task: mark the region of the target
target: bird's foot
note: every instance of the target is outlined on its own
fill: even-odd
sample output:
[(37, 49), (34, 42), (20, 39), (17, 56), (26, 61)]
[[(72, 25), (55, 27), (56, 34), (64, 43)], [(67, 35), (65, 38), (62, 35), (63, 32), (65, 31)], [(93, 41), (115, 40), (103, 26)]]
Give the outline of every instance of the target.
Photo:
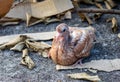
[(77, 66), (78, 65), (82, 66), (83, 65), (82, 60), (81, 58), (80, 60), (79, 60), (74, 64), (71, 66)]

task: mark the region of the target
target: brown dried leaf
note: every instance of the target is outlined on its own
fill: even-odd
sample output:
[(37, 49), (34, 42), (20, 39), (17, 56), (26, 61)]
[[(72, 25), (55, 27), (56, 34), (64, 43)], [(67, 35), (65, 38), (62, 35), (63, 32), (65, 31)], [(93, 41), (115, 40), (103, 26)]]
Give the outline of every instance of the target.
[(109, 18), (105, 21), (109, 23), (110, 21), (111, 23), (112, 18)]
[(14, 18), (2, 17), (4, 18), (0, 19), (0, 23), (11, 22), (19, 22), (21, 20), (19, 19)]
[[(94, 15), (94, 20), (96, 20), (100, 18), (103, 14), (101, 13), (97, 13), (95, 14)], [(102, 5), (98, 3), (95, 2), (95, 4), (98, 8), (103, 9)]]
[(84, 14), (86, 19), (89, 25), (93, 24), (93, 22), (85, 12)]
[(112, 9), (112, 8), (108, 2), (106, 1), (104, 1), (105, 5), (107, 9)]
[(31, 2), (37, 2), (37, 0), (26, 0), (24, 1)]
[(54, 22), (60, 22), (60, 19), (56, 18), (47, 18), (42, 21), (46, 24), (48, 24)]
[(48, 58), (48, 54), (50, 47), (51, 49), (51, 45), (48, 44), (44, 42), (37, 42), (33, 40), (29, 40), (31, 39), (27, 40), (26, 39), (26, 44), (28, 48), (29, 48), (33, 51), (39, 52), (39, 54), (46, 58), (47, 56)]
[(112, 0), (105, 0), (104, 2), (105, 4), (107, 9), (111, 9), (116, 6), (115, 2)]
[(44, 50), (41, 55), (45, 58), (49, 57), (48, 56), (48, 54), (49, 50)]
[(80, 0), (80, 2), (83, 2), (87, 4), (94, 4), (93, 0)]
[(12, 25), (16, 25), (20, 23), (18, 22), (8, 22), (4, 23), (0, 24), (0, 25), (5, 26)]
[(98, 20), (103, 14), (101, 13), (98, 13), (94, 14), (94, 20)]
[(30, 69), (33, 69), (35, 67), (35, 63), (33, 61), (28, 55), (28, 49), (24, 49), (23, 52), (21, 63), (21, 64), (26, 66)]
[(115, 2), (112, 0), (106, 0), (109, 4), (111, 7), (111, 8), (115, 8), (113, 7), (117, 6)]
[(68, 69), (78, 69), (87, 68), (96, 69), (100, 71), (104, 71), (109, 72), (116, 70), (120, 70), (120, 64), (117, 62), (120, 62), (120, 59), (112, 59), (110, 60), (106, 59), (103, 59), (99, 60), (93, 60), (90, 62), (84, 63), (84, 64), (80, 66), (81, 65), (71, 66), (66, 66), (56, 65), (56, 70), (61, 70), (65, 69), (63, 70)]
[(15, 46), (10, 49), (10, 50), (21, 51), (22, 51), (23, 47), (24, 49), (25, 43), (23, 42), (21, 42), (15, 45)]
[[(74, 6), (76, 10), (79, 8), (78, 1), (79, 0), (74, 0), (73, 3)], [(85, 18), (84, 13), (81, 13), (77, 12), (83, 22), (84, 20), (85, 22)]]
[(63, 82), (63, 81), (59, 79), (59, 80), (56, 81), (58, 82)]
[(107, 19), (107, 22), (112, 22), (112, 28), (111, 26), (112, 29), (113, 34), (114, 33), (118, 31), (118, 23), (116, 18), (115, 17)]
[(65, 19), (72, 19), (71, 11), (67, 11), (64, 16)]
[[(86, 13), (82, 13), (77, 11), (77, 12), (80, 17), (82, 21), (86, 21), (86, 19), (88, 23), (91, 24), (93, 23), (91, 19), (90, 19)], [(74, 5), (76, 10), (80, 8), (78, 4), (78, 1), (74, 0), (76, 1), (73, 1), (73, 5)], [(89, 1), (90, 0), (88, 0), (88, 1)]]
[(120, 37), (120, 32), (118, 35), (119, 39)]
[(16, 19), (4, 17), (5, 18), (0, 19), (0, 25), (4, 26), (11, 25), (15, 25), (19, 23), (21, 21), (18, 19)]
[(39, 50), (38, 54), (39, 52), (39, 56), (40, 55), (45, 58), (48, 58), (49, 49), (44, 49), (46, 50)]
[(53, 32), (46, 32), (36, 33), (32, 33), (18, 34), (13, 35), (1, 36), (0, 39), (0, 44), (3, 44), (8, 42), (12, 40), (16, 37), (19, 37), (21, 35), (25, 35), (29, 37), (30, 39), (30, 37), (36, 40), (43, 41), (48, 40), (46, 41), (51, 40), (54, 38), (54, 37), (56, 33), (56, 31), (51, 31)]
[(39, 18), (34, 17), (30, 15), (27, 13), (26, 14), (26, 24), (27, 26), (31, 26), (41, 22), (43, 22), (43, 20)]
[(114, 16), (112, 19), (112, 30), (114, 33), (118, 31), (118, 25), (117, 20)]
[(31, 39), (27, 40), (26, 39), (26, 44), (28, 48), (29, 48), (33, 51), (35, 51), (39, 53), (41, 55), (46, 58), (47, 56), (48, 58), (48, 54), (50, 47), (51, 49), (51, 45), (48, 44), (44, 42), (37, 42), (33, 40), (29, 40)]
[(86, 73), (75, 73), (73, 74), (67, 74), (68, 77), (75, 79), (79, 79), (88, 80), (93, 82), (97, 82), (101, 81), (98, 75), (93, 76), (89, 75)]
[(50, 49), (51, 47), (52, 46), (44, 42), (37, 42), (31, 39), (27, 39), (26, 42), (27, 47), (30, 48), (35, 51), (38, 52), (41, 50)]
[(90, 69), (87, 70), (93, 73), (97, 73), (98, 70), (88, 68)]
[(60, 19), (54, 18), (37, 18), (32, 16), (27, 13), (26, 14), (26, 22), (27, 26), (31, 26), (41, 22), (45, 22), (43, 23), (48, 24), (54, 22), (60, 22)]
[(17, 37), (12, 40), (11, 40), (8, 42), (0, 46), (0, 50), (13, 47), (15, 45), (20, 42), (21, 42), (25, 41), (28, 37), (25, 35), (21, 35)]
[(45, 1), (35, 3), (31, 2), (31, 3), (26, 2), (28, 3), (24, 3), (18, 4), (12, 8), (6, 16), (6, 17), (17, 18), (24, 20), (26, 20), (26, 13), (29, 13), (32, 17), (39, 18), (43, 18), (52, 16), (66, 11), (73, 8), (72, 2), (69, 0), (59, 0), (59, 4), (58, 1), (54, 0), (43, 0)]
[(103, 2), (105, 0), (95, 0), (95, 2)]
[(86, 19), (85, 15), (83, 14), (85, 13), (78, 13), (80, 18), (81, 18), (82, 21), (85, 21)]

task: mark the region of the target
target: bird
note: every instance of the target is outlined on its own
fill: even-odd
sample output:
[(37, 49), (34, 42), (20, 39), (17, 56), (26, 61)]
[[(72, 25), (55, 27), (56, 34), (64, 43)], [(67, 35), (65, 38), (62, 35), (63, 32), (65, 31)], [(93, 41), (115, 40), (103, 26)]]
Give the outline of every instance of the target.
[(90, 51), (91, 49), (94, 44), (95, 37), (95, 33), (96, 29), (91, 26), (85, 27), (79, 27), (81, 28), (75, 27), (71, 27), (64, 23), (59, 24), (56, 28), (56, 34), (53, 39), (52, 44), (52, 46), (48, 54), (51, 59), (52, 59), (55, 64), (64, 65), (62, 66), (67, 66), (76, 64), (77, 61), (81, 61), (84, 58), (88, 57), (90, 55)]
[(15, 0), (0, 0), (0, 18), (4, 17), (9, 11), (14, 1)]

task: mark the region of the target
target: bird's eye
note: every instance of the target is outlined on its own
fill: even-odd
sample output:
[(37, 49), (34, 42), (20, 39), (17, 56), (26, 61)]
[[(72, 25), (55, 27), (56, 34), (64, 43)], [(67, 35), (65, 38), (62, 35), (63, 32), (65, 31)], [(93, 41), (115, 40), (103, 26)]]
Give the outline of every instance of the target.
[(63, 29), (62, 32), (65, 32), (66, 30), (67, 29)]

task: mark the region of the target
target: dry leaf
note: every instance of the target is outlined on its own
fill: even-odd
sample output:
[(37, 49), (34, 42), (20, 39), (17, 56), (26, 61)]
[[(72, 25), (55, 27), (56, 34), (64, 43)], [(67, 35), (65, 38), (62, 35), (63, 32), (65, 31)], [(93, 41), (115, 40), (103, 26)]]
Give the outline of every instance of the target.
[(86, 19), (85, 15), (83, 14), (85, 13), (78, 13), (80, 18), (81, 18), (82, 21), (85, 21)]
[(112, 18), (109, 18), (105, 21), (109, 23), (110, 21), (111, 23)]
[(47, 24), (52, 22), (61, 21), (57, 19), (52, 19), (48, 20), (44, 18), (48, 18), (48, 17), (62, 13), (73, 8), (72, 2), (69, 0), (63, 0), (65, 1), (57, 0), (47, 0), (39, 2), (36, 2), (36, 0), (31, 0), (29, 1), (25, 1), (21, 3), (19, 3), (15, 5), (12, 8), (6, 16), (6, 17), (17, 18), (24, 20), (26, 20), (27, 26), (30, 26), (36, 24), (40, 22), (45, 22), (45, 24)]
[(57, 82), (64, 82), (61, 80), (57, 80)]
[(105, 5), (107, 9), (112, 9), (112, 8), (108, 2), (106, 1), (104, 1)]
[(47, 18), (42, 21), (46, 24), (48, 24), (54, 22), (60, 22), (60, 19), (56, 18)]
[(33, 51), (39, 52), (39, 54), (46, 58), (47, 56), (48, 58), (48, 53), (51, 47), (52, 46), (44, 42), (37, 42), (33, 40), (26, 40), (26, 44), (28, 48), (29, 48)]
[(114, 16), (112, 19), (112, 30), (114, 33), (118, 31), (118, 25), (117, 20)]
[(71, 11), (67, 11), (64, 16), (65, 19), (72, 19)]
[(105, 0), (95, 0), (95, 2), (103, 2)]
[(56, 65), (56, 70), (61, 70), (65, 69), (63, 70), (68, 69), (76, 69), (87, 68), (96, 69), (100, 71), (104, 71), (109, 72), (116, 70), (120, 70), (120, 64), (117, 62), (120, 62), (120, 59), (112, 59), (110, 60), (106, 59), (103, 59), (99, 60), (93, 60), (90, 62), (85, 63), (82, 65), (70, 66), (66, 66)]
[[(94, 20), (96, 20), (100, 18), (103, 14), (101, 13), (96, 13), (94, 16)], [(103, 9), (102, 5), (98, 3), (95, 3), (95, 4), (98, 8)]]
[(39, 18), (43, 18), (52, 16), (66, 11), (73, 8), (72, 2), (69, 0), (45, 0), (45, 1), (34, 3), (24, 3), (18, 4), (12, 8), (6, 16), (6, 17), (17, 18), (24, 20), (26, 20), (26, 13), (30, 13), (28, 14), (32, 16), (32, 17)]
[(21, 64), (26, 66), (30, 69), (33, 69), (35, 67), (35, 63), (33, 61), (28, 55), (28, 49), (24, 49), (23, 52), (21, 63)]
[(20, 23), (18, 22), (8, 22), (4, 23), (0, 24), (0, 25), (5, 26), (12, 25), (16, 25)]
[(27, 13), (26, 14), (26, 24), (27, 26), (31, 26), (41, 22), (44, 21), (42, 19), (38, 18), (32, 16)]
[(111, 26), (112, 29), (113, 34), (114, 33), (118, 31), (118, 23), (116, 18), (115, 17), (107, 19), (107, 22), (112, 22), (112, 28)]
[(109, 5), (110, 5), (111, 9), (117, 6), (115, 2), (112, 0), (106, 0)]
[(119, 39), (120, 37), (120, 32), (118, 35)]
[(118, 5), (112, 0), (107, 0), (107, 1), (111, 6), (111, 8), (113, 8)]
[(46, 40), (52, 40), (54, 37), (56, 33), (56, 31), (52, 31), (54, 32), (46, 32), (36, 33), (32, 33), (18, 34), (5, 36), (1, 36), (0, 39), (0, 44), (2, 44), (6, 43), (10, 41), (16, 37), (19, 37), (21, 35), (25, 35), (34, 39), (35, 40), (45, 41)]
[(93, 82), (97, 82), (101, 81), (98, 75), (92, 76), (85, 73), (76, 73), (72, 74), (67, 74), (68, 77), (75, 79), (79, 79), (88, 80)]
[(94, 20), (98, 20), (103, 14), (101, 13), (98, 13), (94, 14)]
[(28, 37), (25, 35), (21, 35), (17, 37), (12, 40), (11, 40), (8, 42), (0, 46), (0, 50), (13, 47), (15, 45), (20, 42), (21, 42), (25, 41)]
[(23, 42), (21, 42), (17, 44), (12, 48), (9, 50), (21, 51), (22, 51), (23, 47), (24, 49), (25, 43)]
[[(82, 13), (77, 11), (77, 12), (81, 19), (83, 21), (88, 20), (86, 21), (90, 24), (94, 23), (92, 21), (86, 13)], [(73, 5), (74, 5), (76, 10), (80, 8), (78, 4), (78, 1), (73, 1)], [(88, 0), (88, 1), (89, 1), (90, 0)]]
[[(81, 13), (77, 12), (82, 21), (85, 21), (86, 19), (84, 13)], [(76, 10), (79, 8), (80, 8), (78, 4), (78, 0), (74, 0), (73, 3), (74, 6)]]
[(80, 2), (83, 2), (87, 4), (94, 4), (93, 0), (80, 0)]
[(47, 52), (43, 52), (42, 55), (45, 59), (46, 58), (48, 57), (48, 53)]
[(52, 46), (44, 42), (37, 42), (31, 39), (27, 39), (29, 40), (26, 40), (26, 43), (27, 47), (32, 49), (33, 50), (38, 52), (40, 50), (50, 49), (51, 47)]
[(105, 0), (104, 2), (106, 6), (107, 9), (111, 9), (116, 6), (116, 5), (113, 0)]
[(25, 0), (28, 2), (37, 2), (37, 0)]
[[(84, 15), (84, 13), (78, 12), (77, 12), (82, 21), (85, 21), (86, 19)], [(78, 0), (74, 0), (73, 3), (74, 6), (76, 10), (79, 8), (80, 8), (78, 4)]]
[(14, 18), (2, 17), (4, 18), (0, 19), (0, 23), (11, 22), (19, 22), (21, 20), (19, 19)]
[(47, 18), (37, 18), (32, 16), (27, 13), (26, 14), (26, 22), (27, 26), (31, 26), (41, 22), (45, 22), (43, 23), (48, 24), (54, 22), (60, 22), (60, 19), (56, 18), (49, 18), (51, 17)]
[(39, 52), (39, 55), (42, 55), (42, 57), (47, 58), (48, 58), (49, 49), (44, 49), (46, 50), (39, 50), (38, 54)]
[[(18, 2), (24, 3), (29, 2), (33, 3), (38, 1), (36, 0), (19, 0)], [(16, 2), (17, 2), (17, 1), (16, 0)]]
[(85, 12), (84, 14), (86, 19), (89, 25), (93, 24), (93, 22)]
[(93, 73), (97, 73), (97, 70), (93, 69), (89, 69), (87, 70)]
[(4, 17), (5, 18), (0, 19), (0, 25), (5, 26), (10, 25), (14, 25), (19, 24), (20, 20), (18, 19), (16, 19)]

